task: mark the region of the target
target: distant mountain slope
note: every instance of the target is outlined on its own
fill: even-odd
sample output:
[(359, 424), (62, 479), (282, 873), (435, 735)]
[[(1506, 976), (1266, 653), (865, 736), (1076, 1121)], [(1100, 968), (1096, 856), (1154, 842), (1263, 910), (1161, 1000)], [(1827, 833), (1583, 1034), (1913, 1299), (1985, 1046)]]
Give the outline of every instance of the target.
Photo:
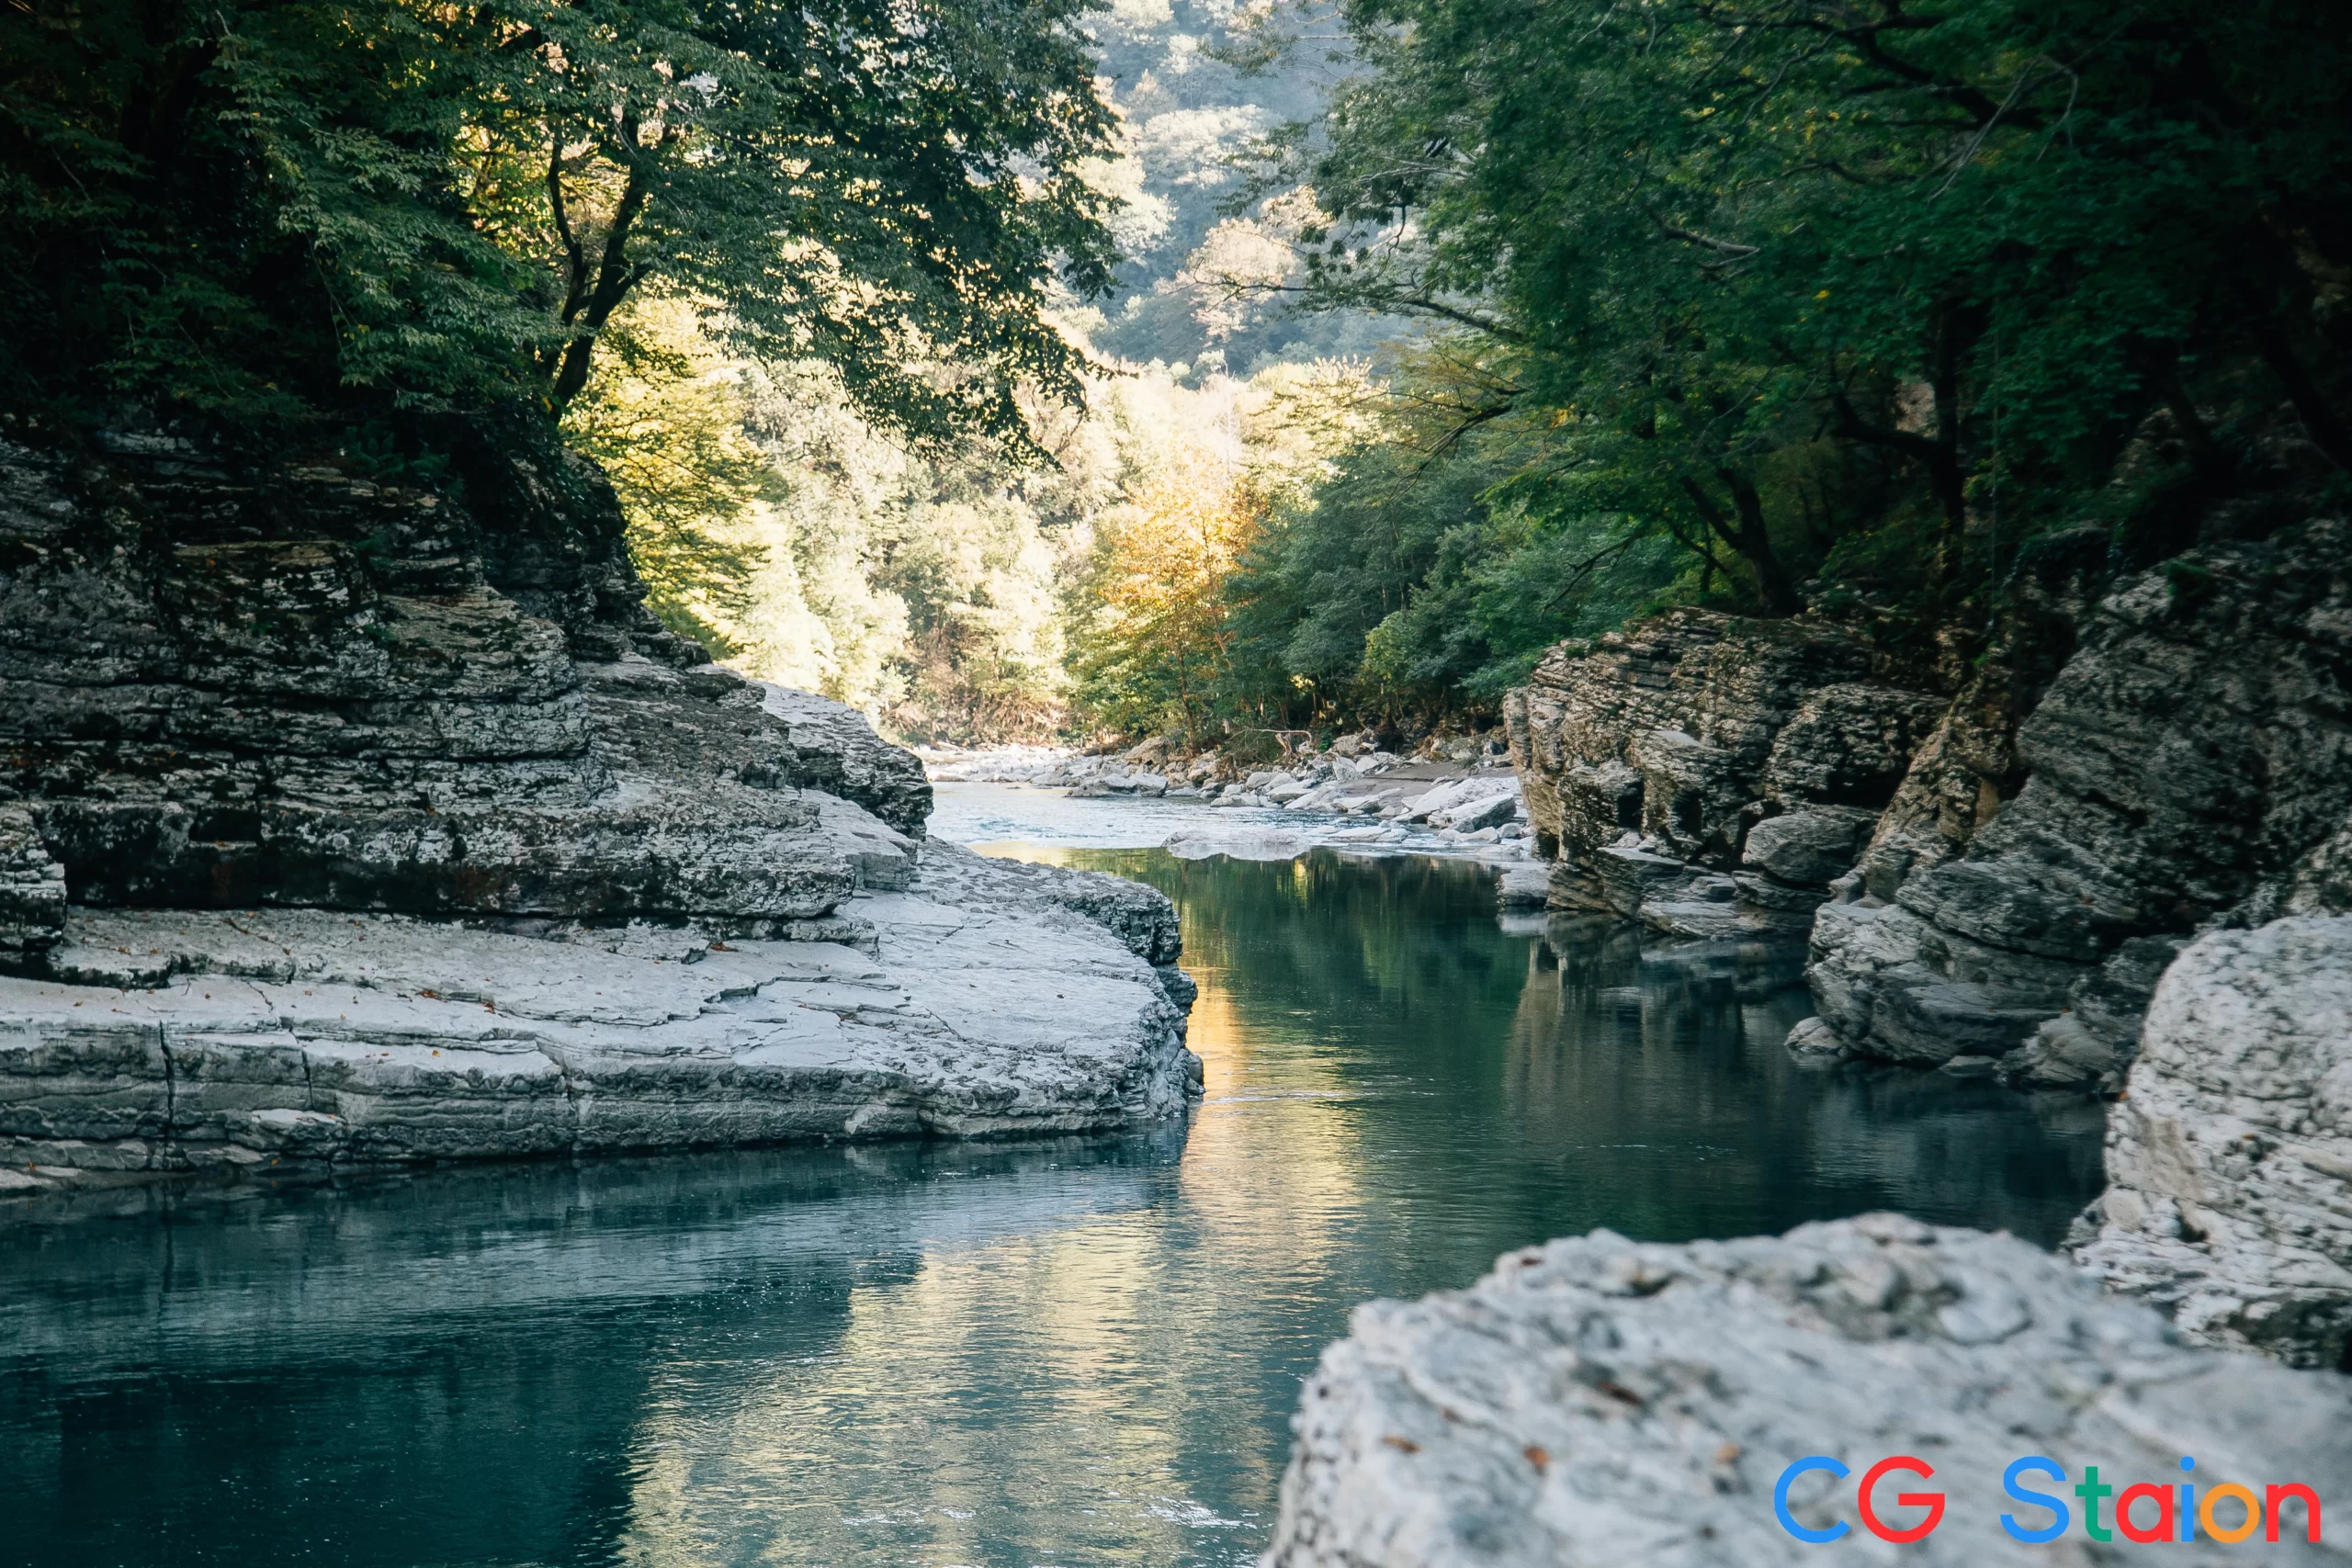
[[(1288, 317), (1277, 307), (1237, 301), (1198, 280), (1199, 273), (1280, 265), (1280, 252), (1262, 232), (1259, 213), (1228, 218), (1218, 209), (1240, 188), (1243, 175), (1229, 161), (1253, 140), (1284, 124), (1312, 118), (1346, 65), (1316, 42), (1302, 44), (1271, 71), (1249, 75), (1215, 57), (1239, 9), (1231, 0), (1116, 0), (1092, 21), (1110, 96), (1126, 120), (1132, 166), (1120, 171), (1130, 206), (1117, 228), (1130, 257), (1120, 292), (1102, 302), (1101, 322), (1091, 331), (1099, 351), (1137, 363), (1161, 362), (1180, 367), (1179, 379), (1221, 369), (1243, 377), (1270, 361), (1372, 354), (1403, 330), (1403, 323), (1358, 317)], [(1279, 210), (1262, 229), (1279, 229)]]

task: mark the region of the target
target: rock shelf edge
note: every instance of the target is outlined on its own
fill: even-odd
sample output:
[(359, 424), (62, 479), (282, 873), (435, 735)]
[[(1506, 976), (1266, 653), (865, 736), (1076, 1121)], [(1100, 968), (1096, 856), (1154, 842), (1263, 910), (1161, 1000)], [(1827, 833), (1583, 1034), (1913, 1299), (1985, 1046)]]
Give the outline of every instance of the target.
[(393, 1162), (849, 1138), (1010, 1135), (1116, 1130), (1182, 1117), (1200, 1073), (1183, 1041), (1190, 985), (1179, 970), (1060, 900), (1094, 898), (1114, 908), (1148, 902), (1068, 874), (1027, 874), (935, 843), (905, 890), (864, 893), (842, 903), (820, 940), (724, 939), (689, 927), (564, 925), (527, 935), (390, 915), (296, 909), (205, 911), (72, 909), (53, 966), (68, 978), (0, 978), (0, 1193), (34, 1193), (93, 1172), (227, 1171), (280, 1161)]

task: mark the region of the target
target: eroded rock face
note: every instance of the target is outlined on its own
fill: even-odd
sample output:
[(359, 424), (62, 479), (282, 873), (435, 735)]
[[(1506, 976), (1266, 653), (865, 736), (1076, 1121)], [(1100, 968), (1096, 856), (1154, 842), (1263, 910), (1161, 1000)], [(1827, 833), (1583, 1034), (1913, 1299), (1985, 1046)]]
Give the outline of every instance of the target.
[(1867, 893), (1889, 900), (1909, 873), (1957, 858), (2022, 788), (2031, 770), (2018, 750), (2018, 730), (2076, 648), (2079, 633), (2112, 577), (2108, 531), (2086, 527), (2047, 536), (2029, 545), (2004, 584), (2004, 607), (1994, 637), (1915, 752), (1909, 767), (1881, 818), (1860, 868)]
[[(1603, 1231), (1508, 1255), (1471, 1290), (1359, 1308), (1349, 1337), (1328, 1349), (1303, 1393), (1269, 1568), (1638, 1568), (1894, 1561), (1975, 1565), (2106, 1560), (2085, 1534), (2073, 1486), (2093, 1464), (2109, 1485), (2178, 1483), (2180, 1456), (2194, 1456), (2199, 1484), (2311, 1483), (2326, 1506), (2352, 1471), (2352, 1381), (2180, 1345), (2154, 1311), (2101, 1295), (2090, 1279), (2022, 1241), (1877, 1214), (1745, 1240), (1644, 1246)], [(1943, 1522), (1917, 1544), (1889, 1548), (1866, 1533), (1855, 1505), (1855, 1482), (1883, 1455), (1921, 1455), (1936, 1472), (1881, 1483), (1881, 1515), (1900, 1528), (1921, 1517), (1892, 1500), (1896, 1489), (1944, 1493)], [(2046, 1484), (2075, 1511), (2070, 1532), (2046, 1546), (2015, 1541), (1997, 1522), (2007, 1512), (2033, 1529), (2052, 1517), (2002, 1495), (2004, 1468), (2024, 1454), (2056, 1460), (2069, 1479)], [(1776, 1520), (1773, 1488), (1787, 1465), (1819, 1453), (1839, 1458), (1854, 1473), (1839, 1484), (1817, 1472), (1791, 1488), (1791, 1515), (1807, 1529), (1846, 1529), (1833, 1545), (1802, 1543)], [(2258, 1549), (2282, 1562), (2341, 1563), (2348, 1557), (2338, 1529), (2305, 1542), (2300, 1502), (2286, 1504), (2281, 1540)], [(2222, 1564), (2245, 1551), (2205, 1538), (2161, 1547), (2168, 1561)]]
[[(1848, 631), (1811, 621), (1756, 622), (1689, 608), (1631, 626), (1589, 644), (1561, 644), (1506, 703), (1507, 729), (1540, 852), (1555, 857), (1553, 907), (1610, 910), (1677, 935), (1727, 937), (1802, 935), (1833, 879), (1848, 870), (1943, 705), (1937, 697), (1872, 680), (1871, 650)], [(1769, 827), (1762, 846), (1747, 853), (1752, 835)]]
[[(650, 620), (619, 546), (616, 506), (592, 469), (571, 473), (575, 537), (554, 538), (548, 476), (517, 459), (514, 528), (490, 531), (447, 499), (318, 469), (242, 474), (172, 442), (117, 442), (118, 451), (75, 467), (14, 447), (0, 456), (0, 734), (9, 741), (0, 795), (28, 815), (74, 902), (218, 908), (277, 903), (452, 915), (800, 919), (823, 912), (856, 888), (904, 880), (930, 800), (918, 765), (836, 704), (748, 684)], [(519, 600), (494, 584), (486, 560), (520, 577)]]
[(35, 820), (20, 807), (0, 807), (0, 967), (34, 965), (62, 939), (66, 908), (64, 872), (41, 841)]
[(2162, 1306), (2187, 1335), (2202, 1342), (2265, 1351), (2296, 1365), (2352, 1369), (2352, 918), (2288, 918), (2252, 931), (2216, 931), (2191, 943), (2156, 986), (2126, 1095), (2110, 1111), (2107, 1161), (2110, 1185), (2086, 1215), (2074, 1244), (2080, 1260), (2114, 1288)]
[(467, 504), (325, 468), (238, 471), (181, 442), (124, 437), (75, 462), (0, 446), (0, 1113), (18, 1189), (60, 1170), (178, 1168), (279, 1157), (422, 1158), (820, 1136), (1088, 1130), (1180, 1114), (1200, 1075), (1184, 1044), (1174, 912), (1156, 891), (1113, 878), (1001, 866), (922, 839), (931, 795), (916, 758), (881, 741), (853, 709), (722, 670), (645, 614), (611, 493), (592, 468), (560, 453), (463, 448)]
[[(2113, 1087), (2131, 1055), (2139, 1014), (2171, 949), (2208, 921), (2256, 922), (2282, 912), (2347, 908), (2337, 851), (2352, 820), (2352, 532), (2342, 520), (2318, 519), (2260, 542), (2212, 546), (2119, 583), (2090, 615), (2080, 644), (2016, 733), (2017, 759), (2031, 774), (2006, 803), (1983, 772), (1954, 762), (1973, 710), (1968, 693), (1918, 761), (1865, 855), (1857, 907), (1825, 910), (1815, 926), (1814, 985), (1822, 1013), (1850, 1045), (1867, 1053), (1925, 1060), (1967, 1052), (2001, 1057), (2032, 1042), (2004, 1071), (2024, 1081)], [(1981, 1020), (1973, 1031), (1941, 1033), (1914, 1026), (1927, 1016)], [(1985, 803), (1971, 818), (1962, 795)]]

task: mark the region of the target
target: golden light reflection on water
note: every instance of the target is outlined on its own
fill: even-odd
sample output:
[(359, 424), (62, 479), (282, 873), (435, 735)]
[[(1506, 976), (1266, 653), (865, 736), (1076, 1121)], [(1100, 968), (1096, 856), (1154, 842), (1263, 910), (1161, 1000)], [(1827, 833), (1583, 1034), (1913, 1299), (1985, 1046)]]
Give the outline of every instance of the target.
[[(1189, 1042), (1204, 1059), (1205, 1093), (1173, 1173), (1145, 1203), (966, 1243), (935, 1241), (904, 1276), (859, 1283), (831, 1352), (763, 1369), (722, 1403), (665, 1408), (641, 1430), (630, 1551), (650, 1565), (757, 1558), (779, 1563), (1247, 1562), (1268, 1523), (1284, 1457), (1279, 1421), (1316, 1349), (1373, 1291), (1467, 1282), (1500, 1248), (1603, 1220), (1644, 1235), (1702, 1234), (1726, 1214), (1803, 1212), (1788, 1177), (1871, 1107), (1832, 1105), (1770, 1053), (1804, 1008), (1784, 954), (1651, 955), (1623, 930), (1511, 936), (1495, 930), (1479, 874), (1464, 866), (1352, 868), (1324, 856), (1270, 865), (1172, 863), (1133, 855), (1093, 857), (1154, 867), (1186, 911), (1186, 964), (1197, 986)], [(1877, 1149), (1873, 1181), (1905, 1175), (1899, 1138)], [(1086, 863), (1082, 853), (1015, 848), (1018, 859)]]
[[(831, 1354), (764, 1367), (718, 1409), (674, 1402), (650, 1409), (639, 1434), (626, 1557), (648, 1567), (752, 1560), (776, 1563), (1240, 1562), (1253, 1561), (1284, 1458), (1279, 1443), (1261, 1440), (1268, 1424), (1264, 1345), (1296, 1340), (1296, 1303), (1316, 1295), (1351, 1244), (1344, 1220), (1364, 1201), (1353, 1124), (1326, 1111), (1350, 1091), (1337, 1064), (1264, 1060), (1268, 1032), (1245, 1020), (1223, 965), (1196, 962), (1189, 1041), (1204, 1061), (1204, 1090), (1172, 1182), (1149, 1211), (1103, 1214), (967, 1246), (933, 1245), (909, 1276), (854, 1289), (845, 1327)], [(1192, 1495), (1204, 1467), (1218, 1472), (1219, 1493), (1257, 1505), (1235, 1510)]]

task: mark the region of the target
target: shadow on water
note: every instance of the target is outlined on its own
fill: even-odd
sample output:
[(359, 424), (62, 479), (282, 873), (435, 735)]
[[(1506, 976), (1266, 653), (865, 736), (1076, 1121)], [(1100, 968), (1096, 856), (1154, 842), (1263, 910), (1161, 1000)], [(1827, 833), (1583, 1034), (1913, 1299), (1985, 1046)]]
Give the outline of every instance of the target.
[(279, 1191), (192, 1192), (0, 1228), (0, 1492), (12, 1505), (0, 1555), (40, 1563), (1248, 1563), (1269, 1529), (1298, 1379), (1362, 1299), (1464, 1284), (1510, 1247), (1599, 1224), (1657, 1239), (1749, 1233), (1883, 1205), (2052, 1241), (2098, 1184), (2099, 1108), (1909, 1072), (1798, 1068), (1779, 1042), (1806, 1009), (1794, 951), (1666, 946), (1611, 925), (1496, 919), (1488, 874), (1463, 863), (1313, 856), (1297, 863), (1178, 862), (1159, 852), (1033, 852), (1150, 880), (1181, 906), (1209, 1092), (1191, 1125), (1136, 1138), (787, 1150), (451, 1169)]

